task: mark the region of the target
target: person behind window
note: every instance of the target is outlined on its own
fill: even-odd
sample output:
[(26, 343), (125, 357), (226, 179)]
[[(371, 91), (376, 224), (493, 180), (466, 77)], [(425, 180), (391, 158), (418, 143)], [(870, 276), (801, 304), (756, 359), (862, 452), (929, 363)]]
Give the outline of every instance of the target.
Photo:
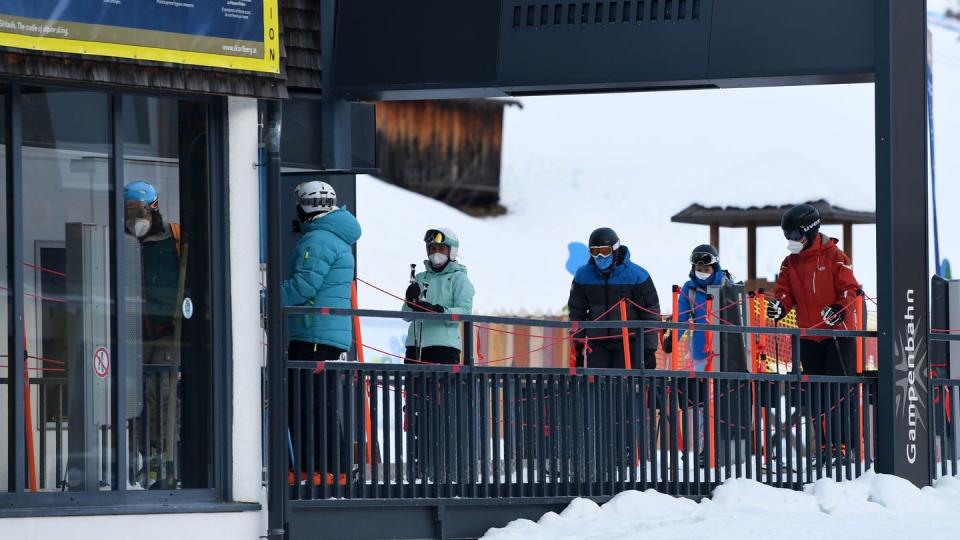
[[(646, 270), (631, 261), (629, 249), (620, 243), (620, 239), (614, 230), (605, 227), (594, 230), (589, 237), (590, 260), (578, 269), (572, 283), (568, 301), (570, 321), (621, 320), (621, 315), (618, 303), (625, 298), (627, 319), (660, 321), (660, 309), (658, 295), (652, 279)], [(586, 356), (586, 367), (625, 369), (625, 358), (623, 342), (619, 337), (622, 331), (618, 328), (581, 330), (577, 335), (576, 345), (577, 366), (584, 366), (582, 357)], [(650, 369), (656, 368), (657, 331), (645, 332), (641, 329), (636, 329), (630, 333), (643, 333), (644, 367)], [(631, 354), (634, 350), (635, 336), (629, 338)], [(632, 368), (639, 368), (635, 359)]]
[[(689, 278), (683, 286), (678, 299), (678, 322), (684, 322), (690, 320), (698, 324), (706, 324), (708, 287), (715, 286), (719, 287), (734, 283), (734, 279), (729, 272), (721, 268), (718, 251), (712, 245), (704, 244), (694, 248), (690, 257), (690, 265)], [(696, 371), (704, 371), (709, 357), (712, 352), (707, 350), (706, 332), (694, 331), (691, 341), (691, 360)], [(666, 328), (663, 332), (663, 351), (669, 355), (672, 351), (672, 331)], [(683, 338), (685, 330), (681, 330), (677, 338)]]
[[(471, 314), (475, 290), (468, 276), (466, 267), (457, 261), (460, 243), (456, 234), (447, 228), (429, 229), (424, 236), (427, 258), (424, 262), (425, 271), (418, 273), (407, 288), (402, 311), (412, 311), (454, 314)], [(461, 343), (459, 323), (443, 321), (411, 321), (406, 341), (406, 358), (416, 363), (458, 364), (460, 360)]]
[[(176, 487), (173, 465), (177, 433), (170, 434), (171, 420), (168, 403), (171, 398), (177, 401), (176, 388), (170, 389), (170, 380), (178, 380), (177, 372), (163, 377), (163, 370), (179, 371), (180, 349), (177, 327), (182, 321), (178, 307), (186, 292), (180, 289), (182, 268), (180, 259), (181, 243), (179, 224), (166, 222), (159, 209), (159, 194), (152, 184), (141, 179), (125, 185), (124, 193), (125, 231), (140, 241), (142, 280), (142, 336), (144, 364), (159, 368), (145, 382), (145, 413), (138, 422), (139, 432), (148, 424), (147, 443), (144, 452), (145, 466), (140, 475), (147, 475), (149, 470), (159, 470), (160, 476), (152, 487), (165, 489)], [(167, 467), (161, 469), (155, 464), (162, 443)], [(138, 480), (149, 483), (147, 478), (131, 478), (132, 482)], [(161, 403), (169, 409), (160, 412)]]
[[(350, 309), (355, 266), (352, 247), (361, 236), (361, 225), (346, 208), (338, 207), (335, 189), (326, 182), (311, 180), (299, 184), (295, 189), (298, 219), (294, 228), (300, 235), (288, 262), (288, 276), (281, 284), (281, 301), (284, 306), (309, 306)], [(347, 316), (305, 314), (290, 316), (288, 354), (290, 360), (323, 362), (340, 359), (342, 354), (349, 350), (353, 340), (351, 319)], [(345, 483), (343, 468), (347, 463), (345, 449), (333, 447), (334, 437), (314, 429), (314, 465), (320, 467), (322, 445), (327, 444), (327, 482), (333, 482), (333, 456), (339, 454), (341, 467), (339, 482)], [(328, 385), (327, 422), (329, 429), (342, 429), (336, 409), (333, 387)], [(319, 424), (320, 399), (314, 399), (314, 419)], [(314, 385), (314, 395), (319, 396), (320, 377), (309, 377)], [(301, 397), (301, 419), (307, 419), (306, 399)], [(291, 400), (289, 414), (292, 423), (295, 404)], [(291, 378), (291, 397), (294, 382)], [(306, 428), (300, 431), (305, 437)]]

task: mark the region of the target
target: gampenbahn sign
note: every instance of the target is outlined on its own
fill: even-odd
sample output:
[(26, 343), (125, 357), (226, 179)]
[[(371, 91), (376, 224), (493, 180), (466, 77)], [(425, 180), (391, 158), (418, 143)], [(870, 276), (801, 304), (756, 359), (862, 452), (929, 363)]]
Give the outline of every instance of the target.
[(927, 241), (927, 128), (925, 75), (926, 57), (926, 14), (923, 2), (886, 0), (878, 4), (876, 90), (877, 256), (879, 308), (878, 315), (879, 378), (878, 383), (878, 468), (880, 472), (896, 474), (920, 486), (930, 484), (930, 429), (927, 412), (929, 369), (927, 351), (929, 327), (929, 283)]
[(0, 45), (18, 48), (155, 61), (241, 70), (278, 73), (280, 61), (277, 0), (4, 0), (0, 5)]

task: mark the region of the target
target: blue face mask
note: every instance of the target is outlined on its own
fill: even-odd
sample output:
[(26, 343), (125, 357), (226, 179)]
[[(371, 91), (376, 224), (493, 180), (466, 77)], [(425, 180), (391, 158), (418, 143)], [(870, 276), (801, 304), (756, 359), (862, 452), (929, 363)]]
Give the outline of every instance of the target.
[(596, 265), (601, 271), (605, 271), (612, 267), (614, 262), (614, 258), (612, 254), (608, 256), (595, 256), (594, 259)]

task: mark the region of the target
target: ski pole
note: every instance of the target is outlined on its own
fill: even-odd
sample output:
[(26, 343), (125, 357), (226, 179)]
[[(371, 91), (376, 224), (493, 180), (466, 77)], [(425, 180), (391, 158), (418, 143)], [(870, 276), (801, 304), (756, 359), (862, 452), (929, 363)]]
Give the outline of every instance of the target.
[[(417, 348), (417, 356), (416, 360), (420, 361), (420, 343), (422, 336), (422, 321), (414, 320), (414, 327), (416, 338), (415, 340)], [(416, 282), (416, 263), (410, 263), (410, 270), (409, 283), (412, 284)], [(418, 299), (419, 300), (422, 295), (422, 290)], [(413, 309), (415, 306), (411, 306)]]
[[(779, 346), (780, 336), (779, 334), (774, 334), (773, 338), (775, 341), (775, 351), (777, 366), (777, 374), (781, 374), (780, 359), (780, 350)], [(779, 320), (774, 320), (774, 327), (775, 329), (779, 327)]]
[[(417, 342), (418, 344), (417, 360), (423, 362), (422, 355), (422, 350), (423, 348), (422, 343), (423, 325), (425, 321), (421, 320), (420, 323), (419, 334)], [(429, 286), (429, 282), (425, 282), (421, 295), (420, 300), (426, 302), (427, 293)]]

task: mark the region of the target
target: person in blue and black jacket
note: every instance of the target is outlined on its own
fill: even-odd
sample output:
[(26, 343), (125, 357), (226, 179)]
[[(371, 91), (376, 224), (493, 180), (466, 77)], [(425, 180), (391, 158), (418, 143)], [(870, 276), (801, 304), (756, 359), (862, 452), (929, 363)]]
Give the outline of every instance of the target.
[[(734, 283), (734, 279), (729, 272), (721, 268), (717, 249), (710, 245), (704, 244), (694, 248), (690, 257), (691, 268), (689, 274), (689, 279), (683, 286), (678, 299), (678, 321), (685, 322), (691, 319), (697, 324), (706, 324), (708, 286), (721, 286)], [(696, 371), (704, 371), (709, 354), (706, 348), (706, 334), (702, 331), (694, 331), (691, 345), (693, 366)], [(672, 340), (671, 329), (663, 331), (663, 348), (666, 353), (672, 353)], [(679, 338), (683, 337), (685, 331), (680, 331)]]
[[(589, 261), (578, 269), (574, 277), (568, 301), (570, 321), (620, 320), (621, 314), (617, 304), (622, 299), (626, 299), (627, 320), (660, 320), (660, 306), (657, 292), (651, 276), (645, 269), (631, 261), (629, 249), (621, 244), (617, 233), (609, 228), (599, 228), (591, 233), (588, 245), (591, 257)], [(625, 368), (625, 357), (620, 328), (582, 330), (575, 336), (586, 340), (576, 340), (577, 365), (582, 367), (586, 356), (586, 368)], [(639, 361), (634, 354), (636, 335), (643, 334), (644, 368), (655, 369), (658, 337), (655, 331), (645, 332), (641, 329), (632, 329), (630, 341), (633, 368), (639, 368)]]

